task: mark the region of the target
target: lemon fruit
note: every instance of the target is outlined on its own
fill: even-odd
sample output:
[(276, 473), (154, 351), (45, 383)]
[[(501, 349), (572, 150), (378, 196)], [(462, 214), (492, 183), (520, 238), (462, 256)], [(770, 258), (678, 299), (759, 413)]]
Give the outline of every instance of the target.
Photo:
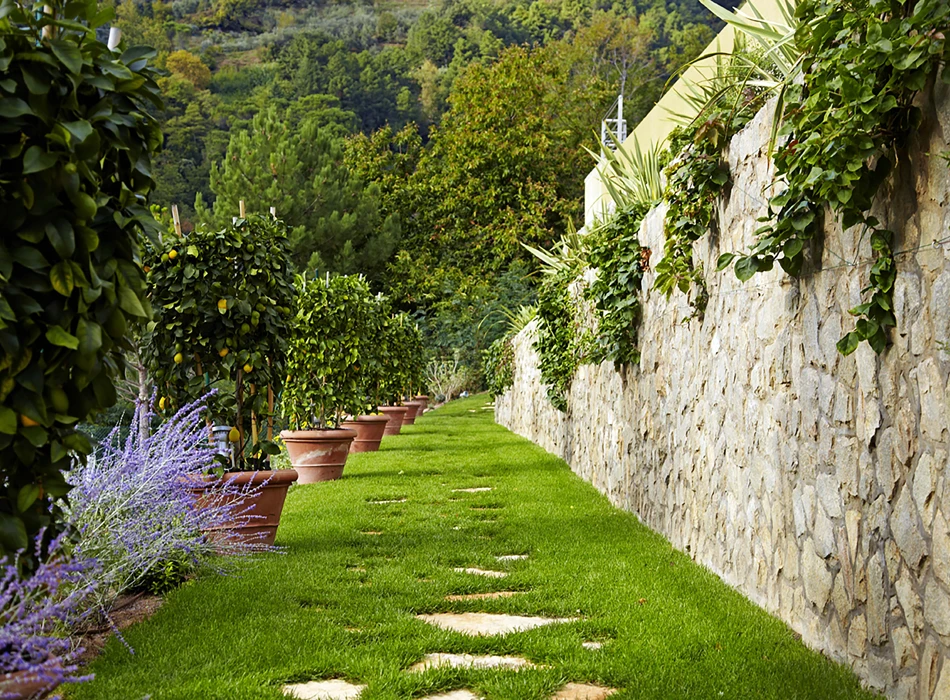
[(177, 258), (178, 254), (177, 250), (173, 249), (168, 253), (168, 259), (173, 260)]
[(218, 309), (223, 311), (227, 310), (227, 300), (222, 298), (218, 300), (217, 305)]
[(183, 361), (183, 356), (181, 352), (177, 352), (173, 359), (176, 364), (181, 364)]
[(229, 353), (229, 348), (225, 347), (226, 348), (222, 348), (219, 352), (219, 356), (222, 358), (226, 357)]
[(167, 401), (166, 397), (161, 397), (159, 401), (159, 406), (160, 410), (165, 410), (167, 405)]
[(228, 438), (230, 442), (238, 442), (240, 438), (240, 432), (236, 427), (232, 427), (228, 434)]
[(243, 369), (245, 373), (249, 373), (253, 371), (253, 366), (249, 364), (245, 364), (243, 368)]
[(39, 426), (39, 423), (31, 418), (25, 415), (21, 414), (20, 419), (21, 425), (24, 427), (35, 427)]

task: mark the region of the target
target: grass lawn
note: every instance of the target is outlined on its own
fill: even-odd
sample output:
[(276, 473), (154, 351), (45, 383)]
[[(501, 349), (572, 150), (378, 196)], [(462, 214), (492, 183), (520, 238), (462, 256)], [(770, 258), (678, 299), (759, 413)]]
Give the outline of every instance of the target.
[[(134, 656), (114, 638), (92, 668), (97, 680), (68, 690), (69, 700), (280, 699), (283, 683), (337, 677), (368, 685), (360, 700), (397, 700), (467, 687), (491, 700), (542, 700), (569, 681), (598, 683), (621, 690), (612, 698), (869, 698), (850, 671), (805, 648), (785, 625), (768, 615), (607, 500), (570, 472), (564, 462), (494, 424), (483, 395), (451, 403), (385, 440), (381, 452), (350, 456), (343, 480), (291, 489), (277, 540), (287, 553), (260, 557), (227, 576), (208, 575), (171, 593), (155, 617), (126, 631)], [(429, 626), (414, 615), (442, 611), (476, 611), (580, 618), (573, 622), (497, 637), (471, 637)], [(540, 668), (519, 671), (435, 669), (409, 674), (406, 669), (431, 652), (526, 656)], [(517, 589), (526, 593), (502, 599), (445, 602), (445, 595)], [(455, 566), (509, 571), (506, 579), (490, 579), (452, 571)], [(499, 563), (497, 555), (528, 554), (528, 559)], [(458, 493), (452, 489), (489, 486), (490, 492)], [(602, 641), (599, 651), (581, 647), (584, 641)], [(403, 503), (375, 504), (370, 501), (404, 499)]]

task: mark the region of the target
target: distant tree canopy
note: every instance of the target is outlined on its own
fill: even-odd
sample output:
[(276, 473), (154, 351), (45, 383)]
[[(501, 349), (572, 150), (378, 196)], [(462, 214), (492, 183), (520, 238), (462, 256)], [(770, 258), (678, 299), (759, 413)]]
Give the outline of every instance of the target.
[(293, 259), (299, 269), (365, 273), (376, 289), (389, 292), (401, 308), (414, 312), (439, 353), (461, 353), (472, 365), (481, 365), (477, 354), (498, 335), (504, 309), (533, 299), (535, 262), (521, 245), (547, 246), (581, 215), (584, 177), (591, 165), (583, 147), (594, 148), (600, 120), (620, 91), (624, 92), (627, 120), (637, 122), (659, 98), (669, 78), (708, 43), (718, 25), (696, 0), (571, 0), (444, 0), (434, 7), (390, 6), (383, 10), (365, 0), (292, 5), (269, 0), (121, 0), (117, 12), (128, 43), (154, 45), (167, 75), (160, 80), (166, 104), (163, 120), (166, 147), (154, 165), (158, 205), (179, 204), (187, 231), (196, 225), (221, 226), (237, 213), (242, 198), (250, 211), (266, 213), (272, 205), (293, 229)]

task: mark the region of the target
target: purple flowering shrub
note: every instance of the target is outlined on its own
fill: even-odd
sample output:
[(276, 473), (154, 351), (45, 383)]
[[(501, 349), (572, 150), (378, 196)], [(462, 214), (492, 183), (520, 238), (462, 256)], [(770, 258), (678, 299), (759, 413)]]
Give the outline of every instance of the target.
[[(216, 452), (202, 414), (206, 406), (200, 401), (185, 406), (150, 435), (133, 429), (123, 443), (116, 428), (101, 448), (86, 464), (77, 463), (67, 477), (72, 489), (68, 504), (69, 523), (78, 536), (77, 553), (98, 563), (94, 596), (102, 611), (122, 592), (146, 588), (156, 578), (173, 577), (196, 567), (218, 554), (242, 555), (270, 549), (259, 542), (239, 540), (228, 525), (249, 522), (258, 517), (250, 513), (249, 499), (263, 487), (239, 486), (226, 476), (213, 481), (213, 486), (199, 497), (195, 489), (203, 484), (200, 476), (217, 468)], [(154, 417), (144, 404), (137, 406), (133, 427), (151, 423)]]
[[(35, 561), (39, 562), (35, 571), (25, 578), (21, 575), (20, 554), (0, 559), (0, 674), (26, 672), (30, 680), (47, 690), (66, 682), (80, 682), (92, 677), (78, 675), (77, 657), (81, 652), (68, 636), (69, 629), (83, 618), (88, 608), (84, 605), (90, 594), (90, 584), (86, 583), (95, 570), (95, 564), (88, 560), (68, 557), (63, 549), (63, 536), (54, 539), (43, 558), (41, 542), (44, 534), (42, 530), (36, 539)], [(8, 691), (0, 678), (0, 699), (19, 697)]]

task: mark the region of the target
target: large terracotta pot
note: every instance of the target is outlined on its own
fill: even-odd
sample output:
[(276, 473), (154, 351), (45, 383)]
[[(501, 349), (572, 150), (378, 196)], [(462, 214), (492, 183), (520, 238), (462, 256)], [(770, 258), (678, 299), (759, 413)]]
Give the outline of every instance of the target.
[(389, 419), (386, 415), (375, 414), (377, 415), (362, 415), (353, 420), (343, 421), (341, 427), (356, 431), (356, 436), (349, 448), (349, 453), (370, 452), (377, 451), (383, 438)]
[(358, 433), (353, 429), (326, 429), (324, 430), (283, 431), (279, 434), (286, 444), (292, 466), (300, 474), (299, 483), (308, 484), (338, 479), (342, 475), (350, 445)]
[(0, 675), (0, 697), (16, 700), (23, 700), (44, 697), (55, 688), (55, 684), (40, 677), (38, 673), (31, 671), (19, 671)]
[(409, 409), (405, 406), (383, 406), (378, 410), (389, 418), (388, 422), (384, 432), (385, 435), (399, 435), (403, 424), (404, 418)]
[(281, 515), (287, 492), (291, 484), (298, 479), (298, 473), (293, 469), (280, 469), (269, 471), (254, 471), (227, 473), (220, 477), (207, 475), (202, 475), (200, 479), (205, 485), (193, 487), (193, 491), (201, 498), (208, 499), (216, 498), (226, 502), (235, 500), (239, 496), (215, 494), (210, 488), (216, 481), (223, 480), (233, 487), (241, 487), (256, 488), (255, 492), (247, 497), (245, 502), (248, 507), (245, 513), (245, 507), (238, 508), (242, 515), (256, 516), (245, 522), (236, 521), (233, 525), (217, 528), (232, 534), (229, 539), (247, 543), (274, 544)]

